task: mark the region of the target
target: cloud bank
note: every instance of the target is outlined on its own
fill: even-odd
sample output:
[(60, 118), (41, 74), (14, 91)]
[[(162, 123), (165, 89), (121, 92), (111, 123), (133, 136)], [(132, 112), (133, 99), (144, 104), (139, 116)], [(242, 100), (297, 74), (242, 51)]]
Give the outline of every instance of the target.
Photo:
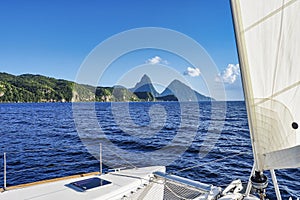
[(216, 77), (216, 81), (221, 82), (223, 82), (227, 84), (231, 84), (235, 83), (238, 78), (240, 75), (240, 71), (239, 64), (228, 64), (227, 68), (221, 73)]
[(154, 64), (152, 65), (157, 64), (168, 64), (168, 61), (164, 60), (160, 57), (159, 56), (155, 56), (151, 58), (146, 61), (147, 64)]
[(189, 75), (187, 76), (195, 77), (200, 76), (201, 73), (199, 68), (193, 67), (188, 67), (184, 73), (184, 75)]

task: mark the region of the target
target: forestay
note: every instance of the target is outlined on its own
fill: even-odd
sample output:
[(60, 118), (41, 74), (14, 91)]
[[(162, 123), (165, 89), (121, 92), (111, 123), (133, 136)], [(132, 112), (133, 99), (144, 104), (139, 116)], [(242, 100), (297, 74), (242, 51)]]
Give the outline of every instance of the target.
[(232, 7), (239, 53), (241, 70), (249, 121), (252, 142), (256, 166), (256, 169), (261, 171), (271, 169), (294, 168), (300, 167), (300, 126), (300, 94), (300, 0), (272, 0), (264, 1), (242, 0), (232, 0)]

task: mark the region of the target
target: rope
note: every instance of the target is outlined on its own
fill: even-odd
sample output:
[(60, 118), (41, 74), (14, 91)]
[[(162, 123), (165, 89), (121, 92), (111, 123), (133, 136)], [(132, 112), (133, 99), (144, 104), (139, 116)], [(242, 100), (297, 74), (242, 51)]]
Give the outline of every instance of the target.
[[(165, 186), (174, 196), (175, 196), (180, 199), (188, 200), (192, 200), (196, 198), (190, 199), (189, 199), (179, 195), (172, 190), (166, 183)], [(204, 199), (207, 199), (207, 195), (206, 193), (206, 198)]]
[(43, 166), (28, 168), (20, 170), (14, 170), (13, 173), (17, 173), (26, 171), (39, 169), (48, 168), (53, 168), (57, 166), (69, 166), (79, 164), (93, 163), (98, 164), (94, 161), (83, 161), (85, 162), (81, 161), (83, 162), (75, 162), (64, 164), (56, 164), (58, 165), (53, 164), (50, 166)]
[[(56, 150), (58, 151), (71, 153), (76, 152), (78, 152), (74, 150), (83, 147), (85, 146), (76, 146), (74, 149), (74, 146), (62, 146), (58, 148), (54, 147), (37, 149), (30, 149), (19, 151), (4, 151), (8, 154), (29, 153), (27, 152), (40, 152), (52, 150)], [(39, 169), (46, 168), (53, 168), (59, 165), (52, 164), (49, 166), (44, 166), (34, 167), (18, 170), (14, 170), (15, 173), (23, 172), (26, 171)], [(111, 150), (107, 148), (106, 149), (108, 150), (119, 159), (122, 160), (130, 166), (134, 168), (138, 168), (136, 166), (125, 159), (123, 158), (119, 155)], [(61, 166), (66, 166), (82, 164), (88, 164), (93, 163), (97, 164), (96, 163), (93, 159), (93, 161), (75, 162), (63, 164), (58, 164)], [(0, 156), (3, 157), (3, 153), (1, 153)], [(71, 150), (73, 151), (70, 151)]]
[(134, 168), (137, 168), (137, 166), (136, 166), (130, 162), (119, 155), (112, 150), (105, 147), (104, 148), (108, 150), (112, 153), (112, 154), (116, 156), (120, 159), (122, 160), (130, 166)]
[(1, 155), (5, 152), (5, 153), (14, 154), (20, 153), (33, 152), (40, 152), (50, 150), (58, 150), (66, 152), (68, 150), (64, 150), (68, 148), (69, 149), (76, 149), (76, 147), (77, 147), (77, 149), (80, 147), (85, 147), (83, 146), (60, 146), (62, 147), (57, 148), (57, 147), (44, 148), (36, 149), (31, 149), (16, 151), (6, 151), (0, 153)]
[(252, 154), (249, 152), (241, 152), (243, 153), (238, 153), (234, 155), (229, 156), (222, 158), (214, 160), (210, 162), (208, 162), (197, 165), (189, 167), (169, 173), (172, 175), (172, 174), (176, 174), (180, 172), (185, 171), (196, 168), (210, 164), (218, 162), (225, 160), (229, 158), (235, 157), (241, 155), (248, 154)]

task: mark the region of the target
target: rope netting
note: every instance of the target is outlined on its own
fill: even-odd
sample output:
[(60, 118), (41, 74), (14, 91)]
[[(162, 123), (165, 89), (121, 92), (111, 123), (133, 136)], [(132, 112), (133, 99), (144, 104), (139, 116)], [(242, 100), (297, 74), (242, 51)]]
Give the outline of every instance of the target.
[(206, 192), (200, 189), (198, 189), (182, 183), (178, 183), (161, 177), (156, 177), (153, 179), (147, 184), (135, 191), (130, 193), (130, 194), (123, 197), (122, 200), (203, 200), (208, 199), (209, 192)]

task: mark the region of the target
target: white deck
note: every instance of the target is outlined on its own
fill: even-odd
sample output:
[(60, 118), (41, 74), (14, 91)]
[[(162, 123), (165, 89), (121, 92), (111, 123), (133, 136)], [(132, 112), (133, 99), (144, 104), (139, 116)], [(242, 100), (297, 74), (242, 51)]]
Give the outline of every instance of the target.
[[(125, 194), (126, 195), (130, 194), (131, 191), (135, 192), (138, 188), (142, 188), (144, 184), (148, 182), (151, 177), (153, 172), (158, 171), (165, 172), (165, 167), (161, 166), (156, 166), (152, 167), (149, 167), (137, 169), (123, 170), (119, 172), (113, 172), (99, 176), (100, 175), (93, 175), (89, 176), (58, 181), (36, 185), (31, 186), (17, 189), (10, 190), (0, 193), (0, 199), (3, 200), (114, 200), (123, 198)], [(112, 184), (107, 185), (88, 190), (84, 192), (80, 192), (66, 186), (72, 182), (85, 179), (91, 178), (93, 177), (98, 177), (105, 180), (112, 182)]]

